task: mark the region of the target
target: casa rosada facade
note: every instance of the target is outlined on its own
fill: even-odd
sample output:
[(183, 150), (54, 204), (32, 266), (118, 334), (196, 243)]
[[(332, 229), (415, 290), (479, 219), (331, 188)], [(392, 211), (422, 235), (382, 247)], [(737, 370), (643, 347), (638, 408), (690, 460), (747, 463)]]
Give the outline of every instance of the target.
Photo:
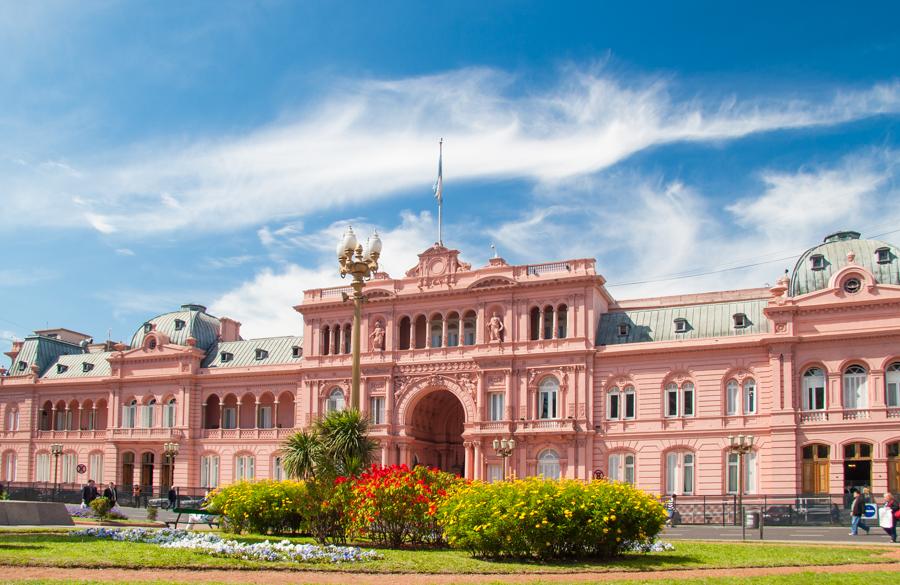
[[(381, 273), (368, 282), (362, 320), (362, 408), (369, 414), (381, 464), (431, 465), (475, 479), (494, 480), (503, 476), (502, 461), (492, 446), (495, 439), (514, 438), (517, 443), (508, 460), (510, 474), (588, 479), (600, 473), (654, 492), (697, 495), (734, 493), (738, 489), (738, 457), (729, 453), (729, 435), (753, 435), (754, 447), (742, 460), (745, 492), (761, 494), (842, 493), (850, 486), (868, 486), (879, 492), (900, 487), (900, 253), (895, 245), (860, 238), (857, 232), (838, 232), (804, 254), (793, 270), (770, 287), (634, 300), (613, 299), (590, 258), (533, 265), (510, 265), (499, 257), (476, 269), (459, 259), (459, 252), (436, 244), (419, 255), (419, 263), (399, 279)], [(122, 485), (215, 487), (246, 478), (281, 478), (280, 443), (330, 410), (344, 408), (349, 396), (352, 304), (344, 301), (346, 287), (308, 290), (295, 308), (303, 315), (303, 336), (243, 340), (237, 321), (212, 316), (201, 305), (189, 305), (146, 321), (127, 344), (95, 344), (83, 334), (64, 329), (44, 330), (12, 345), (10, 366), (0, 377), (2, 481), (80, 484), (90, 478)], [(174, 460), (165, 454), (166, 443), (180, 446)]]

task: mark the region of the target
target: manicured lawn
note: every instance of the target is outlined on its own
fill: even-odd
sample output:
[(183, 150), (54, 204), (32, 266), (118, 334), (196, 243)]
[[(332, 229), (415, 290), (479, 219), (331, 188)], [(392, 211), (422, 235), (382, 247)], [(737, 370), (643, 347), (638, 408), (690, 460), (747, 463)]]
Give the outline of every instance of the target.
[[(603, 585), (893, 585), (897, 583), (899, 573), (881, 572), (869, 572), (861, 574), (836, 574), (802, 573), (791, 575), (774, 575), (754, 577), (712, 577), (693, 579), (665, 580), (620, 580), (603, 582)], [(91, 585), (108, 582), (73, 579), (74, 580), (20, 580), (3, 582), (18, 585)], [(184, 582), (162, 581), (116, 581), (115, 585), (189, 585)], [(503, 580), (485, 582), (485, 585), (503, 584)], [(566, 585), (555, 581), (553, 585)], [(578, 585), (585, 585), (586, 582), (580, 581)], [(534, 585), (538, 585), (541, 581), (534, 581)]]
[[(675, 543), (676, 550), (662, 553), (637, 554), (607, 562), (565, 562), (555, 563), (497, 562), (471, 558), (466, 552), (447, 550), (382, 550), (385, 559), (355, 564), (333, 565), (293, 563), (269, 563), (216, 557), (194, 551), (164, 548), (150, 544), (108, 541), (82, 537), (76, 538), (62, 534), (4, 532), (0, 532), (0, 565), (15, 565), (78, 567), (167, 568), (214, 568), (328, 570), (379, 572), (447, 573), (502, 573), (625, 570), (639, 571), (702, 568), (758, 567), (892, 562), (882, 556), (889, 549), (881, 548), (742, 543), (715, 543), (680, 541)], [(263, 540), (257, 537), (242, 540)]]

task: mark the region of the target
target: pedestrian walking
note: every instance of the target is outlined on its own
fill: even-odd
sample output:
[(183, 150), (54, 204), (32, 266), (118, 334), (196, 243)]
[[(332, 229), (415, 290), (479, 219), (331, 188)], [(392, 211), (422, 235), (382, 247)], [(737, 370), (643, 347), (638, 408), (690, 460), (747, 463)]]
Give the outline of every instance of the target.
[(891, 538), (891, 542), (896, 543), (897, 539), (896, 525), (898, 517), (900, 513), (900, 506), (891, 492), (884, 493), (884, 503), (879, 512), (879, 525)]
[(168, 491), (167, 497), (169, 504), (169, 509), (173, 509), (177, 507), (178, 498), (177, 489), (173, 485)]
[(849, 536), (857, 536), (859, 528), (865, 530), (868, 536), (870, 529), (863, 519), (865, 512), (865, 502), (862, 493), (858, 490), (853, 490), (853, 494), (854, 496), (851, 505), (851, 523)]
[(139, 484), (134, 484), (132, 491), (133, 503), (135, 507), (141, 507), (141, 488)]
[(82, 507), (89, 507), (92, 501), (98, 497), (98, 491), (94, 480), (90, 479), (87, 484), (83, 486), (81, 493), (82, 497)]
[(103, 491), (103, 496), (109, 500), (111, 509), (117, 505), (117, 490), (116, 486), (114, 482), (110, 482), (107, 487)]

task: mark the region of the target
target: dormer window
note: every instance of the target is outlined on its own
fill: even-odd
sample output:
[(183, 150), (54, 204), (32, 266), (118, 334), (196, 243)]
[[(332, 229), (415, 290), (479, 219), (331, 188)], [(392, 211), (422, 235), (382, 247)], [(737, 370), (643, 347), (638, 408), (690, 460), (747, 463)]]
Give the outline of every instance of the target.
[(94, 369), (94, 364), (86, 362), (82, 362), (82, 371), (85, 372), (89, 372)]
[(625, 337), (629, 334), (630, 330), (630, 325), (626, 324), (622, 323), (624, 324), (619, 324), (617, 327), (617, 332), (619, 337)]
[(255, 359), (258, 360), (262, 360), (267, 358), (269, 354), (267, 350), (257, 348), (255, 352)]
[(688, 321), (684, 318), (676, 318), (674, 321), (675, 329), (675, 333), (686, 333), (688, 330)]
[(733, 315), (734, 328), (739, 329), (749, 327), (750, 323), (745, 313), (737, 313)]
[(234, 357), (232, 353), (224, 351), (223, 350), (220, 354), (220, 361), (224, 363), (224, 362), (228, 362), (232, 361)]
[(810, 266), (811, 270), (825, 270), (825, 257), (819, 253), (814, 255), (810, 256)]
[(876, 259), (877, 263), (882, 264), (891, 263), (891, 253), (890, 248), (886, 247), (882, 247), (875, 251), (876, 255)]
[(292, 357), (294, 358), (298, 358), (302, 357), (302, 348), (299, 346), (293, 346), (292, 349)]
[(174, 324), (176, 332), (184, 329), (186, 324), (184, 320), (179, 319), (175, 319)]
[(18, 370), (18, 371), (22, 372), (26, 371), (28, 363), (24, 361), (19, 361), (17, 366)]
[(152, 324), (146, 321), (143, 325), (143, 330), (145, 334), (150, 333), (152, 330)]
[(69, 367), (63, 364), (57, 364), (56, 368), (57, 374), (61, 374), (67, 371)]

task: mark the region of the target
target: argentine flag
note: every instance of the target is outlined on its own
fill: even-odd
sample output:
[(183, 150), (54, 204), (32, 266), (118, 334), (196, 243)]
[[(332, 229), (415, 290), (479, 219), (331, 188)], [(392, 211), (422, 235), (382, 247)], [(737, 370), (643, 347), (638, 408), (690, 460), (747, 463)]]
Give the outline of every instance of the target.
[(433, 186), (434, 195), (436, 200), (440, 203), (442, 203), (442, 142), (441, 145), (441, 152), (439, 155), (438, 173), (437, 178)]

